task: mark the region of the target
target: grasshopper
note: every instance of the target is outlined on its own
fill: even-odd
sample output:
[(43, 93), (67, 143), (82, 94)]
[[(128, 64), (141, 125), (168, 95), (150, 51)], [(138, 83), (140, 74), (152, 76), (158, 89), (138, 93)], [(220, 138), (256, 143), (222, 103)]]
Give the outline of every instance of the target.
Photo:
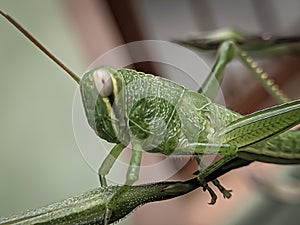
[[(197, 156), (203, 154), (221, 154), (223, 158), (199, 173), (198, 178), (202, 186), (210, 192), (212, 199), (210, 204), (215, 204), (216, 196), (212, 190), (207, 184), (208, 176), (239, 157), (243, 157), (249, 160), (259, 160), (267, 162), (286, 163), (299, 163), (299, 153), (290, 151), (280, 154), (271, 150), (264, 151), (270, 145), (278, 143), (278, 139), (287, 139), (287, 136), (275, 137), (266, 142), (266, 140), (299, 123), (300, 119), (299, 100), (257, 112), (244, 117), (221, 106), (215, 104), (209, 99), (214, 99), (216, 92), (216, 88), (221, 79), (225, 66), (231, 61), (234, 56), (238, 56), (252, 71), (274, 97), (283, 103), (288, 100), (271, 80), (267, 79), (266, 74), (254, 63), (250, 63), (248, 55), (236, 45), (232, 39), (223, 42), (219, 49), (219, 55), (211, 73), (197, 93), (193, 92), (162, 78), (158, 78), (151, 75), (126, 69), (115, 69), (107, 66), (97, 68), (85, 74), (81, 81), (81, 92), (89, 124), (99, 137), (116, 144), (102, 164), (99, 170), (100, 185), (106, 186), (106, 175), (119, 155), (128, 144), (132, 145), (132, 156), (127, 174), (127, 185), (132, 185), (138, 178), (140, 164), (143, 150), (153, 153), (160, 153), (166, 155), (192, 155)], [(230, 198), (230, 192), (220, 185), (217, 180), (213, 180), (213, 184), (217, 186), (226, 198)], [(160, 132), (164, 127), (159, 126), (166, 123), (165, 135)], [(191, 104), (196, 107), (196, 111), (188, 111)], [(151, 125), (157, 128), (156, 133), (150, 130)], [(272, 158), (282, 158), (282, 160), (276, 160)], [(253, 158), (249, 157), (253, 153)]]
[[(234, 56), (238, 56), (257, 76), (264, 86), (282, 103), (288, 100), (277, 87), (265, 77), (263, 72), (253, 63), (249, 62), (249, 56), (237, 46), (232, 38), (225, 41), (220, 45), (218, 58), (209, 76), (197, 93), (189, 90), (168, 80), (132, 70), (126, 69), (117, 69), (107, 66), (98, 67), (86, 73), (81, 79), (64, 65), (13, 19), (0, 10), (0, 13), (72, 77), (80, 86), (82, 98), (88, 122), (97, 135), (101, 138), (116, 144), (104, 161), (99, 170), (100, 183), (105, 189), (98, 189), (104, 192), (113, 190), (111, 194), (103, 199), (111, 198), (105, 204), (104, 220), (104, 224), (114, 221), (114, 213), (119, 204), (125, 207), (126, 203), (121, 201), (124, 195), (132, 191), (135, 187), (130, 188), (138, 178), (141, 159), (143, 150), (153, 153), (160, 153), (166, 155), (184, 155), (193, 156), (200, 161), (199, 156), (203, 154), (220, 154), (223, 158), (200, 172), (195, 180), (197, 184), (192, 187), (200, 186), (209, 191), (212, 198), (211, 204), (215, 203), (216, 195), (208, 185), (210, 181), (221, 191), (226, 199), (231, 196), (230, 192), (223, 187), (216, 178), (231, 169), (238, 167), (254, 160), (277, 163), (300, 163), (300, 157), (297, 136), (281, 133), (300, 122), (300, 101), (298, 100), (263, 110), (246, 116), (242, 116), (212, 102), (215, 96), (217, 83), (221, 81), (222, 73), (225, 67)], [(127, 174), (126, 186), (120, 188), (108, 187), (105, 177), (124, 148), (131, 143), (132, 146), (132, 155)], [(296, 144), (288, 149), (270, 149), (274, 144), (278, 144), (281, 140)], [(87, 209), (92, 211), (91, 219), (95, 219), (97, 209)], [(132, 199), (142, 203), (147, 202), (138, 197)], [(25, 219), (30, 219), (38, 216), (30, 214)], [(82, 217), (91, 217), (85, 211)], [(242, 160), (236, 167), (235, 160)], [(195, 110), (189, 111), (191, 105)], [(89, 195), (82, 198), (88, 199)], [(64, 215), (64, 219), (70, 218)], [(141, 190), (147, 186), (142, 186)]]

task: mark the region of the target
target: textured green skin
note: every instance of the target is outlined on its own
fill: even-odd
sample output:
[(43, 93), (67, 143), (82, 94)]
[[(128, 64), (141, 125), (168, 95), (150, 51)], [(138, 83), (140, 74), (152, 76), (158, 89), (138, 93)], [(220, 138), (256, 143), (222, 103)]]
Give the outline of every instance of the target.
[(179, 149), (183, 146), (189, 143), (222, 143), (222, 140), (216, 140), (212, 137), (217, 136), (217, 132), (233, 121), (240, 117), (237, 113), (231, 111), (221, 106), (216, 105), (203, 95), (196, 93), (168, 80), (148, 74), (141, 73), (133, 70), (123, 69), (113, 71), (111, 67), (99, 67), (111, 71), (114, 79), (123, 80), (117, 84), (123, 83), (118, 96), (113, 96), (115, 106), (113, 111), (117, 115), (119, 115), (117, 120), (112, 120), (109, 111), (106, 107), (103, 98), (98, 93), (91, 77), (92, 71), (87, 74), (82, 78), (81, 85), (81, 91), (88, 121), (98, 136), (110, 142), (128, 144), (131, 138), (136, 138), (143, 141), (143, 149), (150, 152), (156, 152), (168, 155), (172, 154), (176, 147)]
[(246, 148), (243, 148), (238, 151), (238, 155), (240, 158), (257, 161), (273, 163), (280, 164), (300, 164), (300, 131), (296, 130), (295, 131), (291, 130), (292, 131), (287, 131), (281, 134), (266, 141), (255, 144), (250, 146)]
[[(238, 146), (242, 146), (244, 135), (239, 133), (235, 134), (233, 130), (228, 137), (222, 137), (222, 132), (232, 123), (244, 117), (228, 109), (213, 103), (205, 96), (187, 89), (177, 84), (163, 78), (127, 69), (121, 69), (117, 70), (110, 67), (105, 66), (94, 69), (103, 69), (109, 71), (118, 86), (117, 97), (115, 92), (113, 96), (114, 105), (113, 110), (118, 119), (112, 121), (110, 111), (105, 104), (103, 99), (108, 99), (100, 96), (91, 77), (94, 70), (84, 75), (81, 82), (81, 92), (89, 124), (94, 129), (98, 136), (110, 142), (117, 143), (121, 142), (126, 145), (130, 142), (130, 138), (137, 138), (144, 141), (143, 150), (150, 152), (155, 152), (167, 155), (172, 154), (176, 147), (180, 152), (181, 147), (191, 143), (229, 143)], [(294, 135), (287, 138), (287, 134), (282, 134), (268, 140), (249, 146), (239, 148), (237, 152), (240, 158), (244, 157), (248, 160), (256, 160), (273, 163), (275, 157), (280, 157), (285, 159), (286, 163), (290, 163), (300, 162), (300, 155), (293, 152), (288, 148), (276, 148), (276, 145), (281, 146), (278, 140), (285, 139), (284, 143), (292, 143), (296, 142), (300, 139)], [(259, 133), (262, 137), (272, 131), (262, 129), (266, 124), (273, 123), (276, 127), (277, 120), (265, 120), (249, 125), (249, 129), (243, 131)], [(155, 123), (158, 117), (166, 124), (167, 128), (162, 135), (162, 129), (160, 121)], [(289, 117), (285, 115), (279, 116), (281, 123), (289, 123)], [(272, 108), (265, 110), (272, 114)], [(300, 148), (294, 150), (300, 154)], [(274, 148), (270, 149), (271, 144)]]
[[(257, 136), (263, 141), (246, 146), (238, 147), (237, 156), (244, 159), (255, 161), (260, 161), (270, 163), (291, 164), (296, 163), (300, 163), (300, 154), (299, 131), (288, 131), (269, 138), (270, 136), (274, 134), (273, 129), (277, 127), (283, 128), (277, 132), (279, 133), (285, 130), (293, 124), (296, 125), (300, 122), (300, 116), (299, 101), (295, 101), (278, 106), (275, 108), (282, 110), (280, 114), (279, 112), (274, 118), (270, 117), (259, 120), (250, 124), (240, 132), (235, 132), (234, 126), (232, 127), (229, 125), (226, 129), (230, 130), (228, 137), (223, 141), (238, 146), (242, 145), (239, 143), (247, 142), (248, 135), (245, 134), (250, 133)], [(264, 109), (264, 115), (273, 115), (274, 111), (273, 108)], [(244, 116), (243, 120), (247, 119), (254, 115), (260, 115), (259, 111), (250, 115)], [(296, 109), (291, 111), (285, 111), (287, 104)], [(239, 120), (235, 121), (236, 127), (243, 126), (239, 121)], [(285, 127), (287, 124), (291, 124), (289, 126)]]
[[(48, 206), (0, 220), (1, 225), (14, 224), (18, 225), (25, 224), (97, 224), (99, 225), (104, 224), (104, 217), (107, 208), (111, 206), (112, 212), (109, 222), (110, 223), (120, 220), (134, 210), (135, 208), (148, 202), (158, 201), (173, 198), (187, 193), (199, 187), (197, 179), (193, 179), (185, 182), (165, 182), (135, 186), (116, 186), (100, 187), (80, 195), (66, 199), (66, 200), (52, 204)], [(118, 198), (114, 200), (111, 199), (118, 193)]]

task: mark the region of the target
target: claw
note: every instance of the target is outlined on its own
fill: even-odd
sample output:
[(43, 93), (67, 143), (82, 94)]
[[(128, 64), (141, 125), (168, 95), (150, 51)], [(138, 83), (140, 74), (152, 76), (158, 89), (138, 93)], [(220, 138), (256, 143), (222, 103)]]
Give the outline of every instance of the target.
[(232, 190), (228, 190), (223, 187), (218, 180), (213, 180), (212, 182), (218, 189), (223, 195), (223, 197), (227, 199), (231, 198), (232, 194), (229, 192), (232, 192)]
[(228, 190), (224, 189), (222, 192), (224, 198), (228, 199), (231, 198), (232, 194), (229, 192), (232, 192), (232, 190)]
[(211, 201), (207, 204), (211, 205), (214, 205), (216, 203), (217, 197), (217, 196), (213, 190), (209, 187), (207, 183), (206, 182), (203, 186), (203, 191), (206, 191), (206, 189), (209, 193), (211, 197)]

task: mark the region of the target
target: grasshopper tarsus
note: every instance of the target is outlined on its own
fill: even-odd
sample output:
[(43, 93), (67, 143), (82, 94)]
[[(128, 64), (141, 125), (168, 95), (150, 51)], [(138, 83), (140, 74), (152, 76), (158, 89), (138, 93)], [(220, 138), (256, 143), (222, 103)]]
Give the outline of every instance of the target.
[(228, 190), (222, 186), (218, 180), (213, 180), (212, 182), (218, 189), (223, 195), (223, 197), (227, 199), (231, 198), (232, 194), (231, 195), (232, 190)]

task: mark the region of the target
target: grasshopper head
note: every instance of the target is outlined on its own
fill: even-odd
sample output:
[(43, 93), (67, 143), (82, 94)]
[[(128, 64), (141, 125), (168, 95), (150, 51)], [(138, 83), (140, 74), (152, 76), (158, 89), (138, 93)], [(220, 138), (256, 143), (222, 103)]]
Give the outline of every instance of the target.
[(108, 66), (102, 66), (86, 73), (81, 80), (80, 85), (80, 89), (83, 103), (85, 111), (89, 124), (94, 130), (99, 137), (104, 139), (110, 142), (117, 143), (119, 142), (117, 136), (114, 126), (118, 121), (117, 117), (114, 110), (114, 103), (115, 99), (119, 92), (122, 87), (122, 78), (116, 69)]

